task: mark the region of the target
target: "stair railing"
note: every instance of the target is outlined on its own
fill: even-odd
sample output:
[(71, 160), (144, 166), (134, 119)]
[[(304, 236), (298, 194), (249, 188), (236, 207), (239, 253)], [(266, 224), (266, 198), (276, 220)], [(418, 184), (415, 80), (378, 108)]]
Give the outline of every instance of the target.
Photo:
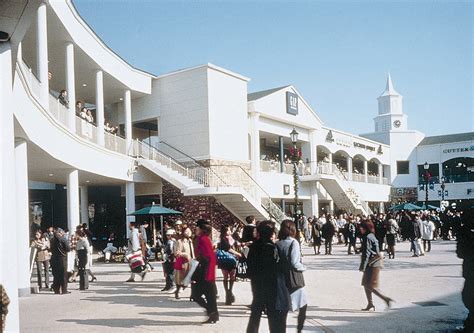
[(356, 207), (360, 205), (367, 214), (372, 214), (372, 212), (366, 201), (362, 200), (359, 196), (353, 189), (349, 187), (347, 175), (341, 172), (336, 164), (332, 164), (327, 162), (319, 162), (318, 165), (318, 173), (323, 174), (333, 175), (340, 180), (342, 185), (343, 185), (343, 189), (349, 199)]

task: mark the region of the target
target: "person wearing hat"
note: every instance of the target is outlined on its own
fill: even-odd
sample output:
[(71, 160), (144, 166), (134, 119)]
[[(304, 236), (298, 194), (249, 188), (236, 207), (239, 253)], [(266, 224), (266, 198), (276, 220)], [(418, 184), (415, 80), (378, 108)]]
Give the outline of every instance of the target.
[(165, 277), (165, 287), (160, 291), (166, 291), (175, 292), (176, 288), (174, 282), (174, 261), (175, 257), (174, 252), (176, 239), (175, 241), (175, 230), (170, 228), (166, 232), (167, 241), (166, 241), (164, 253), (165, 255), (165, 259), (163, 263), (163, 270)]

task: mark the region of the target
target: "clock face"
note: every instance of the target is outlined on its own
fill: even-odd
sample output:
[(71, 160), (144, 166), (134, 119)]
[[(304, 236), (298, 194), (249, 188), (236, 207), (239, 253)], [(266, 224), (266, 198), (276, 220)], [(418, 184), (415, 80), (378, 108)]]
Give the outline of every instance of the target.
[(395, 120), (393, 124), (396, 128), (399, 128), (401, 125), (401, 121), (399, 120)]

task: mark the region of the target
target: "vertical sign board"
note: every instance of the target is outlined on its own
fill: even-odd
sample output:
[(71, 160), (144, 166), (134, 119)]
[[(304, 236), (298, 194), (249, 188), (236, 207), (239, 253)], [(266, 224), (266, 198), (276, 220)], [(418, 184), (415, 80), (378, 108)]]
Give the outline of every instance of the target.
[(297, 115), (298, 113), (298, 96), (295, 94), (291, 92), (286, 92), (287, 112), (289, 114), (293, 115)]

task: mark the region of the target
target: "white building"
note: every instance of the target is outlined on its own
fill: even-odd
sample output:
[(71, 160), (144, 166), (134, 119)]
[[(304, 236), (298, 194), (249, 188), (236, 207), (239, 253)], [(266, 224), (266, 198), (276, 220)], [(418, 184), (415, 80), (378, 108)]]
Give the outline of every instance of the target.
[[(106, 46), (82, 19), (70, 1), (5, 0), (0, 10), (0, 63), (0, 188), (0, 281), (5, 287), (12, 301), (6, 331), (19, 331), (18, 295), (29, 294), (29, 227), (32, 222), (58, 223), (72, 230), (80, 223), (89, 223), (92, 214), (96, 220), (109, 208), (102, 203), (90, 208), (96, 197), (107, 200), (117, 218), (129, 222), (134, 218), (126, 215), (149, 197), (163, 201), (164, 188), (171, 186), (179, 189), (183, 197), (212, 198), (240, 221), (253, 214), (259, 219), (281, 219), (294, 210), (294, 192), (293, 165), (288, 162), (292, 147), (290, 133), (294, 128), (299, 134), (298, 147), (301, 151), (301, 162), (297, 165), (300, 209), (306, 215), (343, 211), (366, 214), (382, 210), (391, 199), (391, 191), (407, 188), (416, 189), (419, 201), (424, 196), (418, 185), (419, 168), (425, 161), (445, 177), (445, 197), (456, 200), (473, 198), (473, 133), (439, 138), (423, 138), (423, 134), (408, 129), (407, 117), (403, 112), (402, 97), (395, 91), (389, 75), (385, 92), (379, 98), (379, 114), (375, 119), (375, 133), (358, 136), (327, 127), (293, 85), (249, 94), (247, 88), (248, 78), (217, 66), (209, 64), (156, 76), (132, 67)], [(94, 121), (87, 121), (74, 106), (80, 100), (92, 113)], [(429, 201), (440, 201), (440, 184), (433, 184)], [(62, 89), (68, 92), (69, 105), (62, 105), (56, 97)], [(119, 126), (121, 135), (106, 132), (105, 123)], [(120, 205), (122, 194), (125, 198), (123, 210)], [(121, 233), (129, 229), (123, 223)]]

